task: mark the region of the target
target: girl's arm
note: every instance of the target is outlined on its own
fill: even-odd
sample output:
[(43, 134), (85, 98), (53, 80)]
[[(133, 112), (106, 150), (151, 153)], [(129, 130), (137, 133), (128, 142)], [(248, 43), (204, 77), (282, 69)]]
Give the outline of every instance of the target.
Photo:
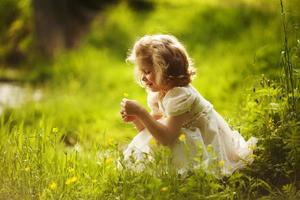
[(188, 114), (184, 114), (177, 116), (171, 116), (166, 119), (166, 123), (165, 125), (159, 122), (148, 113), (145, 109), (141, 109), (137, 114), (137, 116), (139, 119), (143, 124), (149, 131), (158, 141), (160, 143), (163, 145), (168, 146), (172, 145), (177, 139), (179, 137), (181, 128), (183, 124), (188, 118)]
[(159, 142), (164, 145), (171, 145), (175, 142), (178, 137), (180, 133), (180, 130), (184, 122), (189, 118), (189, 114), (188, 113), (177, 116), (174, 116), (168, 117), (165, 125), (159, 122), (153, 117), (142, 107), (135, 101), (131, 100), (123, 99), (121, 103), (122, 109), (121, 113), (122, 112), (129, 116), (133, 116), (137, 117), (140, 121)]
[[(143, 123), (142, 121), (141, 123), (141, 120), (135, 116), (128, 116), (123, 114), (123, 112), (121, 112), (122, 117), (125, 122), (132, 122), (136, 128), (139, 132), (143, 130), (145, 127)], [(152, 117), (156, 120), (160, 119), (163, 116), (161, 115), (155, 114), (151, 114)]]
[[(138, 118), (132, 122), (134, 123), (134, 124), (136, 128), (139, 132), (145, 128), (144, 123)], [(163, 116), (159, 115), (152, 115), (151, 113), (152, 118), (155, 120), (157, 120), (161, 118)]]
[(143, 130), (145, 128), (143, 124), (143, 122), (142, 124), (138, 118), (136, 118), (136, 119), (132, 121), (134, 125), (139, 132)]

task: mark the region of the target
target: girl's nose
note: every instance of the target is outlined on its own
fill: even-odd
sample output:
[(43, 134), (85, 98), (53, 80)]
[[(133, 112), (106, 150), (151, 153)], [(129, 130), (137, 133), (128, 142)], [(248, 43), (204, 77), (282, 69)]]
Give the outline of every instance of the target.
[(143, 76), (142, 78), (142, 82), (143, 80), (144, 82), (148, 80), (147, 79), (146, 76)]

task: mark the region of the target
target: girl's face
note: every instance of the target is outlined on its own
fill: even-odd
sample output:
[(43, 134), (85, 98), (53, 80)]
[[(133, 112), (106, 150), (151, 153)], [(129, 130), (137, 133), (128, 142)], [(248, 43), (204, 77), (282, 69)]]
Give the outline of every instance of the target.
[(160, 91), (161, 89), (157, 83), (156, 79), (156, 75), (155, 71), (153, 67), (141, 62), (138, 62), (139, 69), (141, 73), (141, 80), (144, 86), (148, 89), (149, 89), (154, 92)]

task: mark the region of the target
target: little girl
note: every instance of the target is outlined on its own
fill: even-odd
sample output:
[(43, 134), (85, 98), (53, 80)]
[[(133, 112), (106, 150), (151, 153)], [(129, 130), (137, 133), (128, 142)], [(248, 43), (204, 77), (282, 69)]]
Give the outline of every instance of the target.
[[(151, 109), (151, 114), (135, 100), (123, 99), (121, 103), (121, 113), (123, 121), (128, 122), (132, 122), (140, 132), (132, 141), (124, 152), (124, 159), (129, 160), (130, 156), (139, 161), (143, 159), (145, 154), (151, 154), (151, 147), (150, 142), (153, 138), (160, 144), (171, 148), (173, 165), (182, 172), (186, 171), (192, 164), (198, 152), (201, 148), (203, 163), (209, 165), (210, 161), (215, 157), (223, 174), (230, 174), (235, 170), (240, 168), (252, 161), (251, 156), (252, 152), (257, 140), (253, 137), (246, 142), (242, 136), (237, 131), (233, 131), (220, 115), (215, 111), (211, 103), (204, 99), (190, 83), (195, 72), (190, 59), (184, 47), (174, 36), (168, 35), (146, 35), (140, 39), (135, 43), (131, 53), (127, 59), (136, 65), (135, 70), (137, 79), (140, 83), (148, 92), (148, 104)], [(181, 134), (184, 135), (185, 141), (178, 140)], [(185, 145), (190, 149), (186, 151)], [(216, 153), (212, 155), (211, 150)]]

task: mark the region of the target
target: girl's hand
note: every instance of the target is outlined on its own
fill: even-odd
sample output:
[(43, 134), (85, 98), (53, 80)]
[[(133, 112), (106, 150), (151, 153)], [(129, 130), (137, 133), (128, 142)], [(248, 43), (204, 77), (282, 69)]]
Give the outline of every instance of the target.
[(122, 98), (121, 105), (121, 113), (124, 113), (124, 115), (129, 116), (138, 116), (140, 112), (141, 112), (143, 108), (141, 107), (137, 101), (133, 100), (129, 100), (125, 98), (123, 100)]
[(121, 109), (120, 113), (124, 122), (132, 122), (136, 120), (137, 119), (136, 116), (132, 115), (130, 115), (124, 114), (126, 113), (122, 110)]

